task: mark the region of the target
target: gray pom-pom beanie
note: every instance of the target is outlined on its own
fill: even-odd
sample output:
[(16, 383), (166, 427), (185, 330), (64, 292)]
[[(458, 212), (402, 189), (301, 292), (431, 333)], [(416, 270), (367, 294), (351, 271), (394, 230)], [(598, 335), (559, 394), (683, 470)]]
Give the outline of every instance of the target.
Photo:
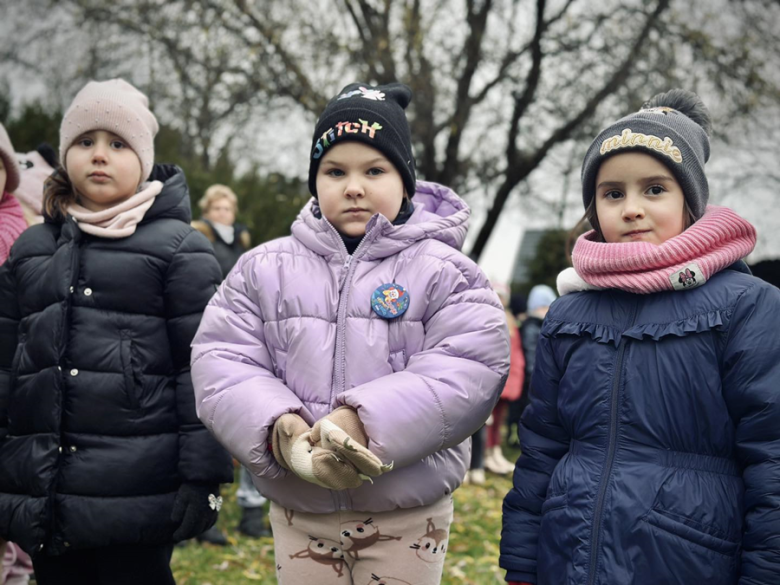
[(620, 119), (600, 132), (589, 148), (584, 159), (581, 174), (584, 203), (586, 210), (594, 197), (596, 190), (596, 179), (600, 165), (610, 156), (631, 151), (643, 152), (656, 158), (670, 169), (682, 188), (687, 203), (697, 220), (703, 215), (709, 198), (709, 189), (704, 167), (710, 155), (710, 144), (708, 135), (699, 124), (681, 112), (669, 107), (654, 107), (644, 109)]

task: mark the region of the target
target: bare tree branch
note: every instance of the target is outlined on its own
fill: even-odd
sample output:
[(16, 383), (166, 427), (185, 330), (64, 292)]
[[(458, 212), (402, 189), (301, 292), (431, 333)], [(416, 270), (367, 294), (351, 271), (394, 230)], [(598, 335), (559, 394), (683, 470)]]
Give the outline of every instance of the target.
[[(661, 14), (668, 8), (670, 0), (659, 0), (654, 11), (647, 16), (643, 27), (635, 38), (633, 45), (621, 64), (612, 74), (601, 88), (591, 97), (577, 114), (555, 130), (543, 144), (534, 153), (524, 154), (520, 159), (511, 145), (515, 142), (517, 134), (517, 125), (513, 124), (510, 130), (510, 144), (507, 151), (507, 160), (510, 164), (504, 181), (498, 189), (491, 208), (470, 252), (471, 257), (478, 259), (484, 249), (512, 190), (538, 166), (553, 146), (571, 135), (572, 131), (593, 114), (597, 106), (608, 96), (613, 93), (624, 83), (644, 44), (650, 31), (656, 24)], [(515, 109), (526, 107), (522, 96)]]

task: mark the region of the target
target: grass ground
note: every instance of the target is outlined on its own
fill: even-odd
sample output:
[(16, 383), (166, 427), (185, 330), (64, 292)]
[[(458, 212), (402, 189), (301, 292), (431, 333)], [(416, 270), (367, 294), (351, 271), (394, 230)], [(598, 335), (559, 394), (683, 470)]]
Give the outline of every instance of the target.
[[(502, 502), (511, 485), (510, 478), (488, 474), (485, 486), (464, 485), (454, 493), (455, 509), (442, 585), (475, 585), (504, 583), (503, 574), (498, 565)], [(236, 529), (240, 514), (235, 495), (237, 484), (233, 483), (223, 494), (225, 501), (218, 523), (219, 528), (228, 535), (230, 543), (226, 548), (190, 542), (184, 547), (174, 549), (172, 565), (178, 585), (231, 585), (250, 584), (275, 585), (274, 568), (274, 552), (272, 538), (254, 539), (243, 537)], [(519, 453), (506, 451), (507, 458), (514, 461)]]

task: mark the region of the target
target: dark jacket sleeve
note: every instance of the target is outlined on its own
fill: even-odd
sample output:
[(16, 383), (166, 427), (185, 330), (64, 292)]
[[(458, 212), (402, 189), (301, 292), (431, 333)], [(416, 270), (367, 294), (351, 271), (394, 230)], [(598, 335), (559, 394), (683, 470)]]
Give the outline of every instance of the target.
[(165, 291), (165, 303), (168, 334), (176, 379), (176, 400), (179, 425), (179, 473), (183, 482), (209, 484), (232, 482), (232, 460), (227, 452), (206, 429), (196, 415), (195, 398), (190, 371), (190, 345), (200, 322), (203, 311), (221, 281), (221, 271), (208, 242), (203, 235), (193, 230), (182, 241), (173, 258), (166, 274)]
[(761, 283), (744, 294), (734, 309), (723, 358), (722, 375), (724, 396), (736, 428), (737, 455), (743, 468), (745, 516), (742, 549), (740, 585), (766, 585), (777, 583), (780, 568), (780, 289)]
[(17, 347), (17, 339), (20, 316), (15, 283), (12, 275), (10, 259), (0, 266), (0, 444), (8, 433), (8, 405), (10, 390), (13, 360)]
[(520, 432), (522, 454), (517, 462), (513, 478), (513, 487), (505, 498), (503, 506), (503, 524), (500, 548), (499, 565), (507, 571), (507, 581), (536, 583), (537, 557), (537, 547), (542, 508), (553, 471), (559, 461), (569, 449), (570, 438), (559, 423), (557, 407), (558, 389), (561, 373), (555, 361), (550, 339), (541, 335), (536, 351), (536, 363), (533, 375), (530, 404), (523, 414)]

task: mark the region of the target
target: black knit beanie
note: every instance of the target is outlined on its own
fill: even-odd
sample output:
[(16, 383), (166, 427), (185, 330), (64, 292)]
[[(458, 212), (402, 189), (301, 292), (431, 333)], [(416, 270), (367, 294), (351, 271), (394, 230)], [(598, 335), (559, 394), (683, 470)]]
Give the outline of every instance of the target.
[(703, 168), (710, 156), (709, 127), (709, 114), (698, 96), (688, 91), (676, 89), (653, 97), (642, 109), (615, 122), (600, 132), (589, 148), (584, 159), (581, 174), (584, 206), (586, 210), (596, 193), (596, 178), (601, 164), (610, 156), (630, 151), (640, 151), (656, 158), (671, 170), (681, 187), (687, 203), (696, 219), (703, 215), (709, 198), (708, 182)]
[(322, 158), (329, 147), (347, 140), (358, 141), (373, 147), (382, 152), (395, 166), (402, 178), (404, 186), (409, 197), (414, 195), (416, 177), (409, 125), (404, 111), (413, 96), (409, 87), (401, 83), (373, 86), (356, 82), (346, 86), (328, 104), (319, 118), (314, 131), (309, 171), (309, 191), (317, 198), (316, 175)]

